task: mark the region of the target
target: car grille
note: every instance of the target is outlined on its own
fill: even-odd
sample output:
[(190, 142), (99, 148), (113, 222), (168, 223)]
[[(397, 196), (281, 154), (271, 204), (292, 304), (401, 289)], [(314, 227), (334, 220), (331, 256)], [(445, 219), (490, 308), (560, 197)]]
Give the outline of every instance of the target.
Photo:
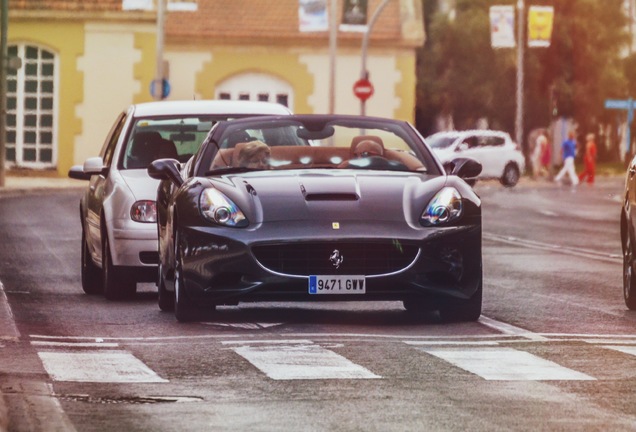
[(388, 242), (316, 242), (289, 244), (261, 245), (252, 247), (253, 254), (262, 266), (271, 271), (283, 274), (303, 276), (308, 275), (376, 275), (396, 272), (409, 266), (416, 258), (419, 248), (412, 245), (403, 245), (397, 241)]

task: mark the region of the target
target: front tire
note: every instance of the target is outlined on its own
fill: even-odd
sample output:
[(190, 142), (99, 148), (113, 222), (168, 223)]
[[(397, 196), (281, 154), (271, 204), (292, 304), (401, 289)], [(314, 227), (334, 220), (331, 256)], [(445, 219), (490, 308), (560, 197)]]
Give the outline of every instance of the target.
[(82, 287), (85, 293), (91, 295), (99, 294), (103, 293), (102, 275), (98, 266), (94, 264), (88, 246), (84, 230), (82, 228), (82, 232), (81, 269), (81, 277)]
[(113, 265), (110, 246), (106, 233), (104, 232), (102, 241), (103, 245), (102, 262), (102, 277), (105, 297), (110, 300), (119, 300), (132, 297), (136, 294), (136, 281), (127, 272), (120, 268)]
[(502, 176), (500, 182), (506, 187), (513, 187), (518, 183), (520, 176), (519, 168), (513, 163), (509, 163), (505, 168)]
[(162, 266), (163, 265), (159, 264), (158, 271), (158, 305), (161, 311), (169, 312), (174, 311), (175, 307), (175, 296), (174, 292), (170, 292), (166, 289), (165, 284), (165, 280), (163, 277)]
[(477, 321), (481, 315), (483, 290), (482, 282), (480, 281), (478, 289), (470, 299), (445, 299), (440, 302), (439, 313), (443, 322), (460, 322)]
[(634, 270), (634, 255), (632, 237), (628, 229), (627, 229), (624, 241), (623, 250), (623, 291), (625, 304), (629, 310), (636, 310), (636, 273)]

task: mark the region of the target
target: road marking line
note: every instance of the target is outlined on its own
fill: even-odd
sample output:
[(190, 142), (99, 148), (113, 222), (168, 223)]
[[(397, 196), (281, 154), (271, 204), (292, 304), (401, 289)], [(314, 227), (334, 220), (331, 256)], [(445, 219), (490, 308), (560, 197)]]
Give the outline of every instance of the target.
[(15, 320), (2, 283), (0, 280), (0, 339), (20, 339), (20, 334), (15, 323)]
[(71, 342), (60, 342), (38, 341), (30, 341), (31, 345), (36, 346), (42, 346), (69, 347), (92, 348), (112, 348), (119, 347), (119, 344), (115, 343), (93, 343)]
[(539, 341), (545, 341), (548, 339), (539, 334), (531, 332), (525, 329), (518, 327), (499, 321), (487, 317), (482, 315), (478, 321), (482, 324), (508, 335), (512, 335), (526, 338), (530, 340)]
[(482, 235), (483, 239), (530, 248), (555, 252), (610, 262), (618, 262), (622, 263), (622, 256), (619, 254), (613, 254), (603, 253), (593, 250), (579, 248), (575, 248), (559, 245), (540, 242), (509, 236), (498, 235), (490, 233), (483, 233)]
[(261, 346), (255, 347), (249, 346), (235, 347), (234, 351), (246, 359), (270, 378), (276, 380), (292, 380), (303, 379), (307, 380), (328, 379), (376, 379), (381, 377), (374, 374), (365, 368), (350, 361), (344, 357), (332, 351), (323, 348), (317, 345), (304, 343), (291, 345)]
[(266, 329), (272, 327), (283, 325), (283, 323), (233, 323), (211, 322), (202, 322), (201, 324), (209, 326), (225, 327), (245, 329), (252, 330), (261, 330)]
[(267, 344), (271, 345), (280, 344), (314, 344), (311, 340), (304, 339), (284, 340), (273, 340), (248, 340), (228, 341), (224, 341), (220, 342), (224, 345), (235, 344), (242, 344), (246, 345), (253, 344)]
[(634, 356), (636, 356), (636, 346), (618, 346), (614, 345), (616, 346), (603, 346), (603, 348), (621, 352), (627, 354)]
[(85, 352), (77, 353), (55, 352), (37, 352), (46, 370), (53, 380), (58, 381), (87, 382), (116, 383), (150, 383), (169, 382), (159, 376), (142, 362), (131, 354), (124, 351), (106, 351), (102, 352)]
[[(500, 344), (496, 341), (403, 341), (405, 344), (413, 346), (432, 346), (436, 345), (453, 346), (495, 346)], [(527, 340), (522, 341), (527, 343)], [(505, 342), (510, 342), (509, 340)]]
[(487, 380), (512, 381), (575, 380), (596, 380), (593, 377), (559, 365), (526, 352), (504, 347), (484, 347), (467, 349), (451, 348), (418, 348), (418, 349), (448, 362), (456, 366), (479, 376)]

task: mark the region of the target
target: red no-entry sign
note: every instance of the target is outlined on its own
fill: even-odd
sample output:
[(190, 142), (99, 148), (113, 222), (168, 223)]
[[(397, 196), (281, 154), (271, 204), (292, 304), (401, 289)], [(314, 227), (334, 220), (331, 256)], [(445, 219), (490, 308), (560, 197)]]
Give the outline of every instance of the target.
[(372, 96), (374, 92), (373, 86), (369, 80), (363, 78), (355, 82), (353, 88), (354, 95), (364, 102)]

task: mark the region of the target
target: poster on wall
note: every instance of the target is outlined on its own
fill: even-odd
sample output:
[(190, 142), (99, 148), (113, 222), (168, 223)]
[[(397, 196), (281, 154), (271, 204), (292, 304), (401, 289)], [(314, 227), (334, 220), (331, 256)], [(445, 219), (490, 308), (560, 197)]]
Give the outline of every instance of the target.
[(343, 10), (341, 24), (339, 28), (342, 31), (352, 31), (365, 32), (367, 29), (367, 20), (368, 0), (343, 0)]
[[(168, 11), (198, 11), (198, 0), (164, 0), (166, 3), (166, 7)], [(151, 11), (156, 10), (155, 2), (161, 0), (122, 0), (122, 10), (138, 10)]]
[(167, 0), (167, 11), (188, 11), (193, 12), (198, 10), (198, 5), (197, 0)]
[(122, 10), (126, 11), (131, 10), (145, 10), (147, 11), (154, 10), (153, 0), (122, 0)]
[(516, 43), (514, 33), (514, 6), (491, 6), (489, 11), (491, 35), (491, 46), (494, 48), (512, 48), (516, 46)]
[(554, 8), (551, 6), (530, 6), (528, 13), (528, 47), (548, 47), (550, 46), (554, 17)]
[(329, 23), (327, 11), (327, 0), (299, 0), (299, 32), (320, 32), (329, 30)]

